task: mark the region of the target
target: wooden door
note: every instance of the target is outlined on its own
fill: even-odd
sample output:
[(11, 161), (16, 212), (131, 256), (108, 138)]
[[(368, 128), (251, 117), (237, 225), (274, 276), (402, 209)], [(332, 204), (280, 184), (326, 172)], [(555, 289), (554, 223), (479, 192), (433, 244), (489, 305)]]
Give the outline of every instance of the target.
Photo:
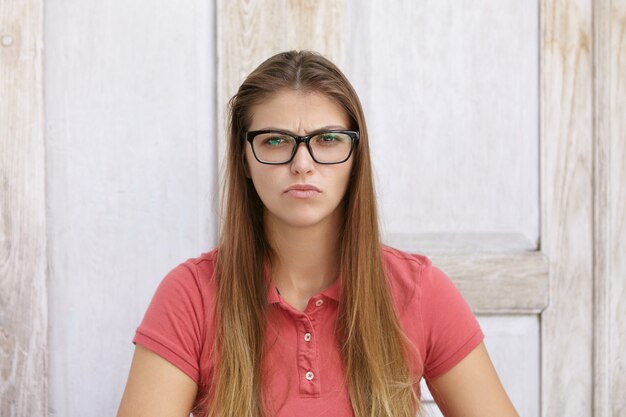
[[(183, 6), (141, 0), (78, 3), (0, 0), (0, 415), (96, 416), (115, 413), (132, 353), (130, 338), (158, 281), (174, 264), (211, 246), (215, 241), (214, 181), (223, 149), (223, 106), (244, 75), (270, 54), (287, 49), (315, 49), (332, 58), (348, 74), (363, 101), (372, 139), (383, 229), (388, 244), (427, 255), (453, 279), (479, 316), (492, 357), (521, 416), (625, 416), (626, 318), (626, 228), (626, 0), (462, 1), (290, 1), (248, 0), (187, 3)], [(432, 416), (438, 413), (427, 396), (424, 401)]]

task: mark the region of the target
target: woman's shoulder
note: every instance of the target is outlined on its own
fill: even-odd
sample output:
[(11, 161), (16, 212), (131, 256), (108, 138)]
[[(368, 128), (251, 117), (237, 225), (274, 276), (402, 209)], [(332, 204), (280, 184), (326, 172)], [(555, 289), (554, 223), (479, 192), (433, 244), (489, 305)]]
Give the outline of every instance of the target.
[(205, 348), (207, 337), (212, 337), (213, 328), (208, 328), (206, 324), (212, 322), (214, 311), (215, 292), (214, 275), (217, 250), (212, 250), (194, 258), (190, 258), (179, 264), (167, 273), (158, 286), (136, 332), (133, 342), (141, 345), (158, 354), (175, 365), (198, 383), (206, 372), (200, 359), (207, 356), (210, 349)]
[(391, 286), (395, 300), (407, 302), (409, 298), (428, 296), (434, 291), (438, 291), (444, 287), (448, 287), (453, 286), (450, 279), (442, 270), (435, 266), (429, 257), (423, 254), (406, 252), (401, 250), (384, 245), (382, 245), (381, 250), (383, 266), (386, 277)]
[(214, 287), (214, 280), (217, 258), (217, 248), (210, 251), (202, 253), (196, 257), (189, 258), (172, 268), (164, 277), (160, 283), (157, 292), (172, 295), (176, 294), (180, 295), (184, 294), (188, 296), (194, 293), (207, 295), (212, 293), (211, 289)]
[(391, 281), (392, 285), (399, 285), (410, 289), (416, 285), (420, 285), (425, 276), (428, 275), (433, 267), (431, 260), (425, 255), (417, 253), (410, 253), (385, 245), (381, 245), (381, 252), (383, 265), (386, 276)]
[(207, 252), (202, 253), (196, 257), (191, 257), (174, 267), (170, 273), (179, 273), (183, 275), (195, 276), (204, 280), (211, 280), (215, 271), (217, 261), (218, 249), (217, 247)]
[(381, 251), (384, 262), (397, 264), (419, 268), (428, 267), (432, 265), (431, 260), (425, 255), (417, 253), (410, 253), (385, 245), (381, 245)]
[(193, 271), (194, 270), (204, 274), (206, 278), (214, 276), (215, 267), (217, 262), (218, 248), (215, 248), (210, 251), (201, 253), (199, 256), (195, 257), (189, 258), (178, 266), (180, 267), (184, 267)]
[(389, 247), (382, 247), (382, 254), (385, 273), (390, 285), (403, 330), (419, 349), (423, 363), (425, 376), (431, 379), (441, 375), (457, 363), (482, 341), (483, 335), (477, 322), (469, 306), (450, 278), (440, 269), (425, 255), (408, 253)]
[(207, 252), (202, 253), (196, 257), (192, 257), (188, 259), (181, 263), (181, 265), (185, 265), (186, 267), (207, 269), (214, 270), (217, 260), (218, 248), (214, 248)]
[(381, 255), (384, 273), (390, 288), (392, 297), (399, 311), (404, 312), (408, 309), (411, 310), (411, 304), (415, 307), (420, 303), (416, 304), (421, 297), (423, 291), (422, 287), (426, 276), (429, 275), (432, 263), (428, 257), (424, 255), (415, 253), (410, 253), (385, 245), (381, 245)]

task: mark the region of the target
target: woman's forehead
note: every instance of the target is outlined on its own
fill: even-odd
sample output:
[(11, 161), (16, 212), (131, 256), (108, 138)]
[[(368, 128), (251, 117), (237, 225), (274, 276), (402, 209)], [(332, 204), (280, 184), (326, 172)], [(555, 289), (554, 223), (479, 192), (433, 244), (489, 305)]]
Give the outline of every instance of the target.
[(309, 91), (293, 90), (281, 90), (269, 96), (250, 108), (250, 125), (248, 130), (271, 129), (287, 130), (296, 132), (316, 130), (330, 128), (345, 129), (349, 127), (349, 118), (343, 106), (334, 99), (322, 93)]

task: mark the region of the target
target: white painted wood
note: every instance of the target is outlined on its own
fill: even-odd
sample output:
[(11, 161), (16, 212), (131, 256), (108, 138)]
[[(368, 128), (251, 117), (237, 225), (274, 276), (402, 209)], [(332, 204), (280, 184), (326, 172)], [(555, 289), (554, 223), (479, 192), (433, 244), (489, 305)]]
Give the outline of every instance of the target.
[(47, 347), (46, 240), (44, 115), (43, 98), (43, 0), (0, 1), (0, 416), (5, 417), (38, 416), (45, 415), (47, 408)]
[(580, 417), (592, 415), (593, 253), (593, 203), (592, 174), (593, 170), (592, 69), (592, 13), (590, 0), (560, 1), (546, 0), (541, 2), (541, 196), (541, 250), (550, 258), (550, 304), (542, 315), (542, 417)]
[(308, 1), (293, 1), (279, 2), (272, 0), (217, 0), (217, 36), (218, 72), (217, 95), (218, 145), (218, 160), (223, 161), (226, 149), (225, 126), (225, 110), (228, 100), (234, 95), (246, 76), (264, 60), (277, 53), (289, 50), (314, 50), (329, 58), (341, 67), (344, 59), (344, 34), (345, 30), (344, 11), (344, 0), (327, 0), (322, 2)]
[(626, 115), (626, 0), (612, 0), (610, 14), (611, 22), (611, 81), (610, 86), (605, 86), (611, 95), (611, 109), (610, 158), (608, 176), (607, 212), (609, 234), (606, 244), (608, 260), (608, 289), (611, 297), (610, 301), (609, 322), (604, 324), (610, 331), (610, 343), (609, 380), (611, 416), (626, 417), (626, 350), (626, 280), (626, 186)]
[[(376, 173), (383, 228), (386, 236), (401, 233), (415, 236), (425, 234), (511, 234), (524, 236), (514, 244), (522, 250), (537, 250), (539, 233), (538, 86), (538, 2), (521, 2), (516, 0), (430, 1), (403, 0), (390, 2), (370, 1), (348, 1), (346, 14), (348, 30), (346, 69), (365, 106)], [(500, 251), (500, 243), (492, 242), (487, 251)]]
[(410, 247), (412, 251), (434, 254), (439, 253), (475, 253), (486, 252), (493, 253), (510, 252), (523, 252), (533, 245), (524, 235), (517, 233), (487, 233), (475, 232), (453, 233), (420, 233), (412, 234), (399, 232), (401, 233), (387, 233), (384, 239), (389, 245), (399, 247)]
[(626, 187), (626, 114), (626, 0), (595, 0), (594, 5), (594, 79), (595, 118), (594, 215), (595, 246), (594, 251), (594, 394), (594, 417), (626, 416), (626, 305), (626, 279)]
[[(539, 319), (537, 315), (525, 315), (523, 316), (479, 316), (478, 319), (485, 335), (485, 343), (495, 367), (508, 394), (521, 417), (539, 417), (540, 407), (540, 362)], [(426, 416), (442, 416), (427, 389), (426, 385), (422, 382), (422, 389)]]
[(50, 2), (46, 4), (46, 83), (47, 139), (50, 284), (50, 416), (114, 416), (127, 378), (133, 347), (131, 339), (161, 278), (175, 265), (215, 245), (216, 208), (213, 203), (216, 175), (215, 98), (214, 17), (211, 2), (154, 2), (146, 0), (86, 1), (76, 2)]

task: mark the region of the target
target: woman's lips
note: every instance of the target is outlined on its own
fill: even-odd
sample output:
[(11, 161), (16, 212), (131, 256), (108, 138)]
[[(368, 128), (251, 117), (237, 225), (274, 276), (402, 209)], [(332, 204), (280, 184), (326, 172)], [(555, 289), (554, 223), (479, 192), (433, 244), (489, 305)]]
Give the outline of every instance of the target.
[(288, 196), (294, 198), (302, 199), (306, 199), (315, 197), (321, 194), (321, 190), (313, 185), (307, 184), (298, 184), (290, 186), (283, 192)]

